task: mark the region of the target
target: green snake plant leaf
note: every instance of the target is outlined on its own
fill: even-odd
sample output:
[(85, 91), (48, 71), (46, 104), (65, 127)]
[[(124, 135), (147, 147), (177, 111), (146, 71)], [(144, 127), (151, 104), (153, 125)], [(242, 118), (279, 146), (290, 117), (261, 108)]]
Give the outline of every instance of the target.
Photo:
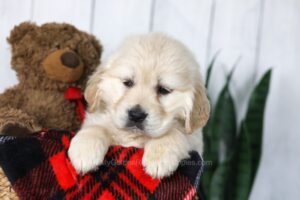
[(221, 51), (217, 51), (217, 52), (213, 57), (213, 58), (209, 64), (206, 72), (206, 76), (205, 87), (208, 88), (209, 81), (211, 76), (212, 69), (217, 58), (220, 52)]
[(256, 86), (252, 94), (251, 95), (248, 108), (244, 122), (248, 130), (250, 137), (251, 150), (253, 155), (252, 158), (252, 179), (251, 181), (253, 185), (254, 180), (259, 164), (261, 154), (262, 146), (263, 124), (265, 106), (269, 90), (270, 83), (272, 72), (270, 68), (264, 75)]
[(241, 132), (238, 137), (237, 140), (236, 148), (233, 155), (232, 153), (227, 160), (219, 164), (213, 175), (211, 180), (210, 195), (209, 199), (214, 200), (222, 200), (226, 199), (231, 200), (247, 200), (250, 192), (251, 184), (251, 169), (252, 171), (251, 162), (251, 151), (249, 134), (247, 131), (246, 125), (242, 122), (241, 128)]
[(209, 199), (209, 194), (211, 182), (211, 179), (217, 165), (215, 164), (217, 164), (214, 160), (213, 162), (213, 157), (216, 155), (213, 155), (211, 149), (211, 145), (212, 141), (209, 135), (210, 134), (211, 134), (211, 124), (212, 118), (211, 116), (203, 130), (204, 150), (204, 152), (203, 157), (205, 161), (210, 161), (211, 165), (206, 165), (206, 162), (205, 163), (204, 168), (205, 174), (204, 172), (201, 178), (201, 186), (200, 192), (203, 197), (203, 199)]
[(226, 199), (227, 188), (228, 186), (228, 181), (230, 177), (230, 171), (231, 169), (230, 160), (227, 160), (219, 165), (215, 171), (212, 177), (211, 181), (210, 194), (209, 199), (212, 200), (221, 200)]
[(251, 163), (252, 159), (252, 153), (250, 141), (250, 136), (246, 125), (243, 121), (241, 124), (241, 128), (240, 133), (237, 140), (237, 146), (233, 161), (231, 167), (233, 176), (232, 177), (231, 184), (230, 182), (231, 187), (229, 191), (229, 199), (242, 200), (247, 200), (250, 192), (251, 190), (251, 183), (252, 167)]
[(211, 128), (207, 131), (210, 142), (210, 151), (211, 155), (210, 159), (215, 163), (222, 162), (230, 158), (234, 151), (237, 132), (236, 131), (236, 116), (234, 102), (231, 94), (229, 88), (229, 84), (231, 80), (234, 71), (236, 67), (236, 64), (228, 75), (226, 83), (221, 92), (216, 104), (215, 109), (211, 117), (211, 121), (209, 124), (209, 128)]
[(206, 155), (213, 165), (211, 166), (210, 171), (205, 177), (209, 183), (207, 184), (206, 193), (209, 193), (209, 199), (219, 199), (216, 197), (222, 197), (226, 191), (223, 184), (227, 185), (226, 184), (228, 178), (223, 174), (229, 174), (230, 167), (228, 164), (233, 154), (235, 149), (236, 133), (236, 119), (235, 112), (234, 103), (227, 84), (223, 88), (216, 105), (215, 112), (213, 113), (210, 130), (208, 130), (208, 134), (210, 137), (210, 142), (209, 153), (204, 153), (204, 160)]
[(229, 84), (233, 73), (233, 69), (229, 75), (228, 75), (226, 83), (221, 92), (219, 96), (217, 101), (216, 106), (209, 121), (207, 125), (204, 129), (204, 137), (205, 147), (204, 156), (204, 160), (211, 161), (212, 165), (210, 166), (205, 166), (205, 172), (202, 177), (202, 189), (207, 199), (211, 193), (210, 191), (212, 187), (215, 187), (211, 182), (212, 179), (219, 163), (228, 160), (234, 152), (236, 137), (236, 116), (235, 111), (234, 102), (229, 90)]
[(227, 160), (234, 151), (236, 136), (236, 119), (234, 103), (233, 99), (231, 95), (227, 83), (221, 92), (219, 100), (217, 102), (214, 114), (213, 115), (211, 127), (211, 133), (209, 134), (211, 137), (211, 149), (210, 149), (213, 154), (213, 161), (217, 162)]
[[(205, 173), (206, 174), (203, 174), (201, 181), (201, 188), (200, 192), (203, 197), (207, 196), (209, 192), (211, 178), (213, 174), (214, 171), (213, 166), (204, 165)], [(210, 131), (211, 125), (211, 116), (203, 130), (203, 134), (204, 146), (204, 159), (207, 161), (211, 161), (211, 157), (212, 157), (210, 149), (211, 144), (211, 140), (209, 136), (208, 135)], [(207, 90), (208, 86), (211, 75), (212, 70), (219, 53), (221, 52), (219, 50), (213, 57), (213, 58), (209, 64), (206, 72), (205, 85), (205, 86)], [(211, 106), (211, 113), (212, 113), (213, 108)], [(209, 95), (208, 98), (209, 99), (210, 99)], [(209, 115), (213, 116), (212, 115), (212, 114)]]

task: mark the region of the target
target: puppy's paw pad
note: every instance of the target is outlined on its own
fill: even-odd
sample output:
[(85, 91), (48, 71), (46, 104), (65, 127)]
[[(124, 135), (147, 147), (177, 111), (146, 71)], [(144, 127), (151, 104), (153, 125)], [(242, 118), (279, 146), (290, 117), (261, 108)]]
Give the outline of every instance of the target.
[(157, 151), (158, 150), (153, 150), (151, 151), (146, 151), (144, 155), (142, 160), (142, 164), (147, 174), (151, 176), (153, 178), (162, 178), (168, 176), (170, 176), (177, 168), (179, 164), (180, 160), (175, 154), (171, 155), (165, 152), (161, 152), (161, 150)]
[(79, 136), (75, 136), (71, 142), (70, 147), (68, 151), (68, 155), (70, 159), (72, 164), (78, 173), (84, 174), (90, 171), (96, 170), (98, 166), (102, 164), (104, 159), (104, 157), (107, 151), (107, 149), (101, 140), (90, 137), (81, 136), (77, 135)]

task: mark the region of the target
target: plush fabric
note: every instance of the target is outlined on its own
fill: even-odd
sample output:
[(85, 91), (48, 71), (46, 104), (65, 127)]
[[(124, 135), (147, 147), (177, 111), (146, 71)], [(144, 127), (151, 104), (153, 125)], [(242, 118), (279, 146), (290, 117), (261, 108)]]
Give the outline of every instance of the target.
[(124, 199), (191, 199), (195, 197), (200, 178), (202, 167), (202, 160), (196, 152), (190, 152), (190, 159), (182, 161), (178, 169), (172, 176), (162, 179), (153, 179), (145, 173), (141, 164), (141, 160), (143, 155), (143, 149), (131, 148), (124, 148), (120, 146), (115, 146), (110, 148), (105, 159), (104, 164), (99, 167), (97, 171), (82, 176), (76, 173), (67, 156), (67, 150), (73, 134), (69, 132), (57, 130), (50, 130), (37, 133), (27, 137), (0, 136), (0, 163), (3, 169), (19, 197), (26, 200), (53, 199), (99, 199), (103, 200)]
[(6, 90), (0, 94), (0, 133), (18, 135), (22, 134), (26, 135), (44, 128), (56, 128), (75, 131), (79, 129), (81, 124), (82, 118), (77, 117), (79, 103), (78, 99), (74, 99), (75, 96), (70, 95), (70, 87), (77, 88), (84, 90), (89, 77), (99, 65), (102, 51), (102, 47), (99, 41), (92, 35), (82, 31), (70, 24), (62, 23), (47, 23), (40, 26), (30, 22), (23, 22), (13, 28), (7, 40), (11, 47), (11, 67), (16, 73), (18, 80), (18, 84)]

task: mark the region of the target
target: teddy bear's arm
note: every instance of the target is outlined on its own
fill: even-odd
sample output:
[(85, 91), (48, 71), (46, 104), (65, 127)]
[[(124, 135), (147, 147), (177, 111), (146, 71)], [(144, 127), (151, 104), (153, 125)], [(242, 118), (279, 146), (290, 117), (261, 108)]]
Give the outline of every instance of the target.
[(25, 96), (21, 93), (23, 92), (19, 91), (17, 87), (6, 90), (3, 94), (0, 95), (0, 134), (8, 134), (13, 135), (28, 134), (28, 133), (36, 131), (40, 129), (40, 127), (34, 118), (30, 116), (25, 112), (22, 110), (22, 106)]
[(0, 108), (0, 134), (17, 135), (26, 135), (37, 131), (41, 129), (41, 127), (37, 124), (35, 119), (31, 117), (21, 110), (7, 107), (3, 108)]
[(5, 93), (0, 94), (0, 108), (3, 108), (8, 107), (18, 109), (21, 105), (22, 101), (24, 100), (24, 96), (21, 91), (21, 89), (20, 91), (16, 85), (15, 87), (11, 88), (8, 89), (3, 92)]

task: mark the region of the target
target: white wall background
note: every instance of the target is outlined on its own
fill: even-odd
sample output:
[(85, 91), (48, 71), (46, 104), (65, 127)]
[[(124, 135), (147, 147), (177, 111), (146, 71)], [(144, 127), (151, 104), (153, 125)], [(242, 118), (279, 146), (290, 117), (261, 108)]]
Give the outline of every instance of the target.
[(271, 200), (276, 199), (287, 199), (291, 200), (300, 198), (300, 133), (299, 129), (300, 121), (299, 117), (300, 109), (300, 63), (300, 0), (125, 0), (0, 0), (0, 92), (18, 82), (14, 73), (10, 68), (10, 49), (6, 42), (6, 38), (13, 26), (22, 21), (31, 20), (39, 24), (52, 21), (72, 23), (79, 28), (94, 34), (101, 40), (105, 48), (104, 59), (116, 47), (125, 36), (132, 34), (159, 31), (166, 32), (183, 41), (195, 54), (201, 65), (201, 70), (204, 74), (208, 62), (217, 51), (221, 49), (221, 54), (214, 69), (211, 84), (213, 103), (224, 82), (224, 74), (228, 72), (237, 58), (241, 56), (238, 69), (235, 73), (231, 86), (231, 90), (237, 104), (239, 119), (244, 115), (246, 102), (250, 91), (256, 82), (269, 67), (274, 67), (272, 85), (265, 116), (264, 145), (261, 166), (251, 195), (251, 199)]

